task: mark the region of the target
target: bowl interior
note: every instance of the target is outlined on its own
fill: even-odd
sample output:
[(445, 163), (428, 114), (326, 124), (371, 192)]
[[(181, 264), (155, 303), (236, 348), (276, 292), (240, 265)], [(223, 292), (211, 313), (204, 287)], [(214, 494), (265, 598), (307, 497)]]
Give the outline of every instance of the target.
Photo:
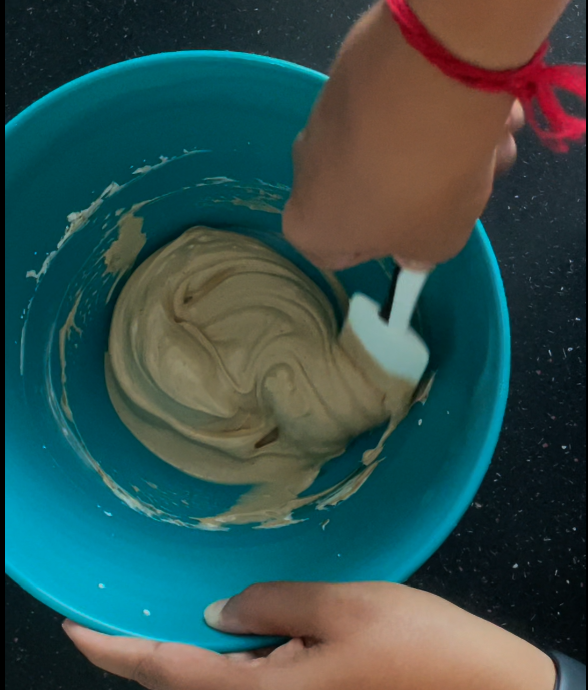
[[(296, 66), (263, 58), (231, 54), (184, 53), (142, 59), (94, 73), (51, 94), (8, 125), (6, 140), (6, 568), (22, 586), (62, 613), (96, 629), (199, 644), (222, 651), (251, 647), (252, 640), (228, 638), (208, 629), (201, 620), (202, 608), (257, 581), (280, 579), (314, 580), (405, 579), (437, 549), (467, 508), (487, 469), (500, 430), (508, 383), (508, 321), (500, 276), (488, 241), (480, 225), (462, 256), (434, 273), (421, 300), (422, 331), (431, 349), (436, 379), (427, 404), (417, 406), (386, 444), (383, 463), (351, 499), (329, 510), (302, 509), (299, 524), (275, 531), (242, 527), (215, 533), (197, 530), (194, 515), (214, 514), (231, 505), (244, 488), (211, 486), (180, 473), (153, 456), (123, 426), (110, 403), (104, 380), (104, 357), (112, 308), (125, 280), (104, 272), (103, 252), (116, 240), (118, 219), (135, 207), (147, 239), (138, 261), (197, 223), (235, 230), (258, 237), (286, 255), (319, 283), (336, 304), (328, 283), (280, 237), (280, 215), (292, 181), (290, 149), (325, 79)], [(372, 262), (338, 275), (349, 295), (358, 289), (382, 301), (387, 289), (391, 266), (386, 262)], [(381, 429), (359, 438), (344, 456), (329, 463), (313, 488), (327, 487), (357, 471), (362, 452), (378, 443)], [(60, 346), (60, 332), (77, 303), (75, 322)], [(61, 403), (63, 375), (74, 420), (68, 418)]]

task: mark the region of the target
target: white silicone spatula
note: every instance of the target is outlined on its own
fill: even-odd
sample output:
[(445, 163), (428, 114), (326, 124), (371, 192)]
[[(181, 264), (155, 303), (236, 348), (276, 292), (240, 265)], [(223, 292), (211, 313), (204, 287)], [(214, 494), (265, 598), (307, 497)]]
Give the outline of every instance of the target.
[[(420, 295), (429, 275), (429, 271), (417, 271), (397, 268), (393, 277), (388, 301), (383, 308), (375, 301), (360, 293), (355, 294), (351, 299), (344, 332), (350, 330), (373, 360), (389, 375), (413, 383), (415, 388), (421, 380), (429, 362), (429, 350), (422, 339), (410, 325)], [(344, 335), (349, 337), (349, 332)]]

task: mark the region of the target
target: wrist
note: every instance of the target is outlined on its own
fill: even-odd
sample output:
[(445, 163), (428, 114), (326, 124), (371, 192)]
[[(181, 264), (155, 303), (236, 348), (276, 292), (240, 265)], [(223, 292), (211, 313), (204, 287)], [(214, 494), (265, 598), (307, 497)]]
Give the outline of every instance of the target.
[(509, 636), (511, 641), (510, 645), (502, 650), (501, 663), (504, 685), (497, 683), (497, 688), (512, 690), (554, 690), (557, 682), (557, 670), (554, 661), (546, 654), (532, 645), (505, 632)]
[(556, 690), (557, 672), (554, 661), (540, 650), (500, 628), (494, 630), (491, 624), (484, 622), (471, 630), (468, 637), (470, 644), (462, 640), (459, 645), (453, 640), (453, 646), (441, 661), (435, 659), (432, 665), (435, 669), (433, 674), (427, 676), (428, 683), (420, 682), (414, 686), (416, 690), (514, 690)]
[(479, 0), (406, 0), (430, 32), (454, 55), (464, 61), (491, 70), (503, 70), (521, 67), (529, 62), (547, 38), (567, 5), (568, 0)]
[[(441, 687), (453, 690), (555, 690), (557, 678), (556, 664), (549, 656), (535, 646), (497, 626), (472, 616), (470, 619), (471, 627), (463, 630), (464, 640), (459, 647), (464, 651), (460, 659), (461, 667), (449, 673)], [(465, 640), (470, 640), (469, 645)]]

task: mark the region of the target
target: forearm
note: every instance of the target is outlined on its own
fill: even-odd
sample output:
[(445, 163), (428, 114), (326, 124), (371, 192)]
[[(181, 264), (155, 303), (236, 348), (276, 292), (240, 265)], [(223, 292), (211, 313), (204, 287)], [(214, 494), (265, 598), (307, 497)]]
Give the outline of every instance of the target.
[(452, 52), (463, 59), (490, 69), (505, 69), (526, 64), (549, 34), (568, 4), (569, 0), (409, 0), (409, 4), (430, 31)]
[[(295, 179), (292, 195), (283, 215), (284, 234), (314, 263), (337, 270), (389, 254), (402, 262), (432, 265), (444, 262), (457, 255), (465, 245), (492, 192), (495, 175), (516, 158), (514, 134), (531, 108), (522, 91), (513, 87), (500, 90), (476, 88), (451, 77), (451, 71), (425, 56), (415, 41), (407, 39), (411, 28), (400, 19), (401, 8), (388, 8), (388, 0), (380, 0), (352, 29), (333, 67), (330, 79), (295, 149)], [(543, 43), (566, 6), (567, 0), (406, 0), (426, 27), (453, 55), (491, 70), (509, 69), (527, 64)], [(567, 137), (566, 128), (570, 124), (570, 140), (580, 139), (582, 126), (563, 122), (560, 131), (541, 134)]]
[[(462, 620), (459, 631), (448, 634), (449, 644), (440, 640), (436, 649), (439, 653), (439, 659), (430, 654), (432, 684), (426, 686), (426, 690), (554, 690), (556, 683), (556, 666), (549, 656), (530, 644), (498, 627), (473, 616), (470, 616)], [(464, 650), (462, 656), (456, 651), (460, 649)], [(424, 689), (421, 683), (419, 690)]]

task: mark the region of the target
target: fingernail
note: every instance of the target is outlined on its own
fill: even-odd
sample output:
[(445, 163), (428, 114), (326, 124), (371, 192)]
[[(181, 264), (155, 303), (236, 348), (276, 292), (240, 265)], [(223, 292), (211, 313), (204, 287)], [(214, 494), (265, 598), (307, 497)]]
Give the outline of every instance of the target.
[(222, 626), (221, 621), (222, 614), (229, 600), (230, 599), (225, 599), (216, 602), (207, 607), (204, 613), (204, 619), (208, 626), (215, 629), (221, 629)]
[(62, 627), (64, 631), (69, 638), (72, 634), (79, 626), (72, 621), (68, 619), (65, 619), (62, 624)]

